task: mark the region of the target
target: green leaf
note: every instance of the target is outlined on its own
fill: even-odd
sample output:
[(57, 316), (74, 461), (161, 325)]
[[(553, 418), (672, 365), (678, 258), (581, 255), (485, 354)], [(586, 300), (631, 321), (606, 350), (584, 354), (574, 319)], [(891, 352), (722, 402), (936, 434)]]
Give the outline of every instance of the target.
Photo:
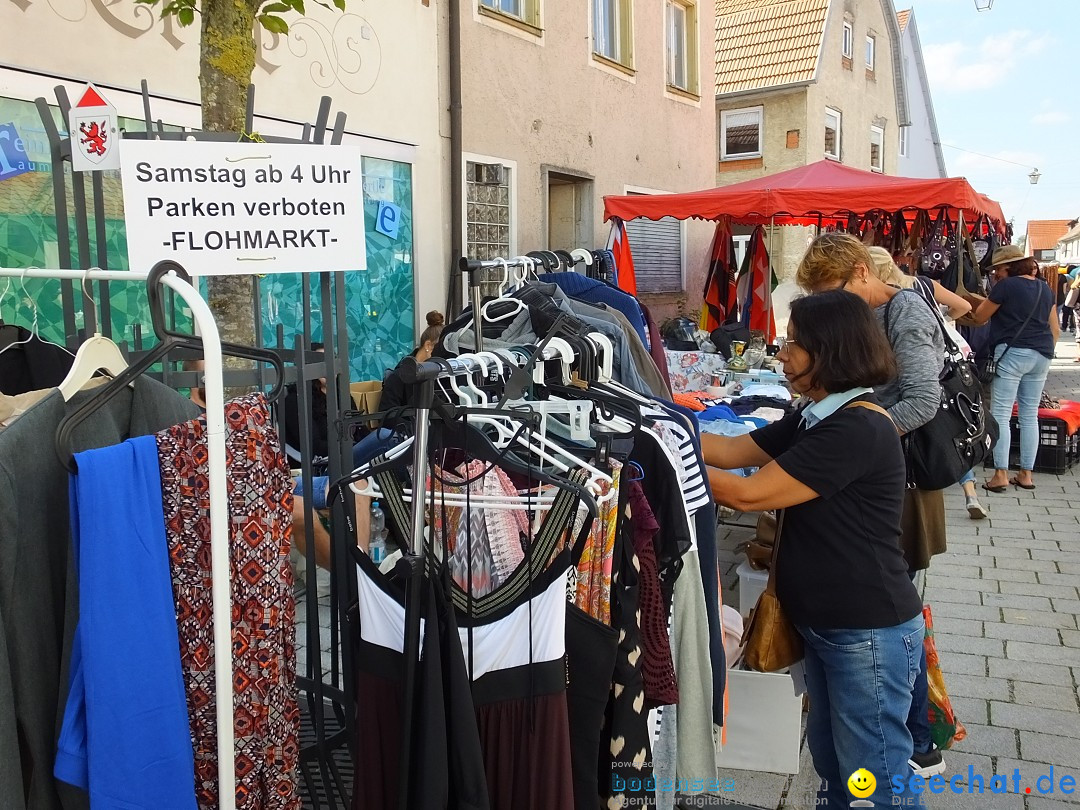
[(149, 5), (157, 5), (161, 0), (135, 0), (136, 4), (137, 3)]
[(262, 15), (268, 13), (273, 14), (287, 12), (292, 10), (291, 6), (284, 2), (272, 2), (264, 6), (261, 10)]
[(190, 6), (185, 6), (178, 10), (176, 15), (181, 25), (185, 27), (191, 25), (194, 20), (194, 9)]
[(258, 20), (266, 30), (272, 33), (287, 34), (289, 29), (288, 23), (283, 19), (279, 17), (267, 14), (262, 14), (257, 17)]
[(305, 11), (304, 0), (285, 0), (286, 4), (287, 3), (301, 15), (305, 15)]
[(334, 5), (337, 9), (341, 11), (345, 11), (346, 5), (345, 0), (333, 0)]

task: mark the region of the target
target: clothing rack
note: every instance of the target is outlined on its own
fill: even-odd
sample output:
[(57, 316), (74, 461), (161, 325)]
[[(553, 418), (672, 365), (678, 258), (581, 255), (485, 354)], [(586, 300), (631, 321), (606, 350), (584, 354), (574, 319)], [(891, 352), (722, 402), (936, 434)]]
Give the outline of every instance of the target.
[[(180, 296), (188, 306), (204, 347), (210, 517), (212, 591), (215, 648), (220, 653), (232, 650), (230, 568), (227, 497), (223, 373), (221, 341), (217, 325), (207, 303), (197, 290), (173, 271), (161, 277), (161, 282)], [(226, 785), (235, 785), (234, 730), (232, 677), (232, 654), (217, 654), (215, 658), (216, 708), (220, 810), (235, 810), (235, 790), (225, 789)], [(58, 279), (79, 282), (100, 281), (147, 282), (149, 273), (132, 271), (0, 268), (0, 277)]]

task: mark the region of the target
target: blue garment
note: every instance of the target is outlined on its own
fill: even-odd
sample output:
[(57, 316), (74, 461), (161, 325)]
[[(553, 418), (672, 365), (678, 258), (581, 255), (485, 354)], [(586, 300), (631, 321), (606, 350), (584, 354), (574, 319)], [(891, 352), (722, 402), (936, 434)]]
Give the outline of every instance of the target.
[(743, 424), (743, 418), (739, 416), (726, 404), (711, 406), (698, 414), (698, 419), (702, 421), (715, 421), (720, 420)]
[(569, 296), (593, 304), (605, 304), (621, 312), (631, 324), (637, 332), (644, 345), (648, 345), (645, 320), (637, 300), (630, 294), (597, 280), (575, 272), (540, 274), (538, 280), (545, 283), (554, 283)]
[(809, 404), (802, 410), (802, 419), (808, 429), (813, 427), (848, 403), (857, 398), (872, 392), (872, 388), (858, 387), (846, 391), (829, 394), (820, 401)]
[(182, 671), (163, 510), (158, 447), (154, 436), (144, 436), (110, 447), (76, 454), (79, 473), (70, 479), (72, 537), (79, 582), (79, 619), (72, 648), (71, 680), (54, 769), (55, 778), (87, 790), (93, 810), (195, 810), (194, 758)]
[(1009, 426), (1014, 402), (1018, 405), (1018, 418), (1020, 430), (1020, 467), (1025, 470), (1032, 470), (1035, 464), (1039, 441), (1038, 422), (1038, 407), (1051, 363), (1049, 358), (1034, 349), (1011, 347), (1006, 351), (1004, 345), (1000, 344), (995, 349), (995, 358), (1000, 358), (991, 389), (991, 412), (1000, 427), (1000, 436), (993, 449), (994, 464), (997, 469), (1008, 469), (1011, 449), (1011, 431)]
[[(807, 722), (807, 741), (817, 773), (823, 781), (818, 797), (818, 806), (838, 810), (848, 808), (854, 797), (847, 790), (848, 777), (862, 767), (874, 774), (878, 787), (869, 799), (876, 808), (924, 807), (922, 794), (913, 794), (908, 784), (912, 771), (908, 761), (913, 752), (912, 736), (906, 724), (924, 645), (924, 624), (922, 614), (894, 627), (874, 629), (833, 629), (797, 627), (805, 642), (805, 677), (810, 706)], [(896, 775), (903, 776), (904, 792), (894, 794), (890, 780)], [(894, 805), (894, 795), (900, 799), (900, 805)]]
[(962, 485), (969, 483), (974, 483), (976, 479), (975, 471), (973, 469), (966, 472), (963, 476), (958, 483)]
[(1054, 342), (1049, 323), (1050, 314), (1055, 305), (1055, 294), (1042, 280), (1017, 277), (1007, 277), (996, 283), (989, 293), (988, 299), (999, 306), (990, 319), (990, 345), (995, 347), (1006, 342), (1015, 348), (1033, 349), (1051, 359), (1054, 353)]
[[(930, 752), (933, 746), (929, 717), (928, 675), (926, 653), (924, 643), (920, 660), (920, 666), (912, 692), (912, 702), (906, 724), (911, 734), (914, 754), (924, 754)], [(968, 471), (961, 483), (969, 476), (973, 483), (975, 477), (973, 469)], [(917, 572), (913, 571), (908, 573), (914, 585)]]

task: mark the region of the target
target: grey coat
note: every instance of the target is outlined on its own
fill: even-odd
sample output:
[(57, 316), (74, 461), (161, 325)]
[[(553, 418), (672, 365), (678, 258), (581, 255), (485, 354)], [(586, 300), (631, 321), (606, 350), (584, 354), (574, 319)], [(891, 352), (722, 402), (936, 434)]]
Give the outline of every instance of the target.
[[(53, 449), (55, 430), (65, 414), (94, 392), (81, 392), (68, 404), (55, 390), (0, 434), (0, 806), (6, 810), (50, 810), (81, 805), (86, 799), (59, 786), (52, 775), (57, 736), (67, 695), (68, 659), (78, 614), (78, 594), (70, 545), (68, 474)], [(139, 378), (133, 390), (120, 393), (76, 429), (73, 452), (113, 445), (131, 437), (151, 434), (198, 416), (199, 408), (173, 390), (148, 378)]]

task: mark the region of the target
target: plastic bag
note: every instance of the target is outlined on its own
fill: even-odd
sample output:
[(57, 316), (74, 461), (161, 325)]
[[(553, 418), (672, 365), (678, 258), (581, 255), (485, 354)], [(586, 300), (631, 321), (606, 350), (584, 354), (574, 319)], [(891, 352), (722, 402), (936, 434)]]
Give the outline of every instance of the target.
[(924, 605), (923, 612), (926, 627), (925, 631), (924, 644), (927, 660), (927, 677), (929, 700), (929, 721), (932, 741), (939, 749), (950, 749), (954, 743), (962, 741), (966, 736), (966, 729), (956, 716), (947, 692), (934, 637), (933, 623), (930, 605)]

